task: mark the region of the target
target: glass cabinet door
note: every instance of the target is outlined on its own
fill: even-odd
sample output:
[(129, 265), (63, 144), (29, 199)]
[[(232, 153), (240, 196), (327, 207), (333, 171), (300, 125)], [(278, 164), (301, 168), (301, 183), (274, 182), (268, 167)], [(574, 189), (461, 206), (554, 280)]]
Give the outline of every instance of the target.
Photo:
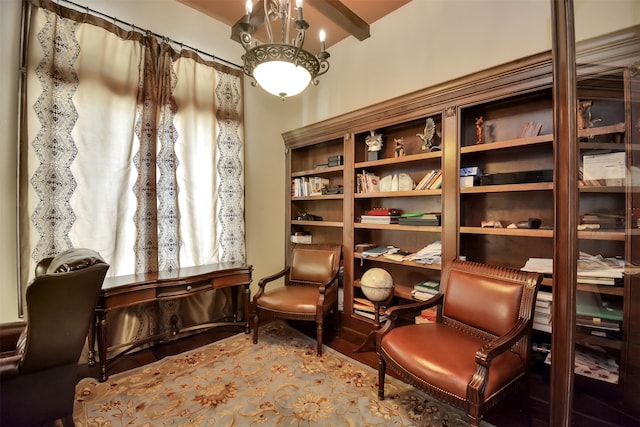
[[(614, 424), (626, 425), (627, 416), (640, 408), (640, 384), (636, 378), (640, 365), (640, 322), (639, 311), (640, 249), (637, 244), (640, 233), (640, 185), (638, 171), (640, 164), (640, 140), (638, 136), (638, 91), (637, 67), (596, 64), (577, 64), (576, 108), (579, 154), (578, 188), (579, 192), (577, 280), (575, 286), (576, 303), (574, 401), (574, 422), (580, 423), (581, 416), (603, 417), (598, 408), (611, 407)], [(594, 405), (584, 405), (592, 399)]]

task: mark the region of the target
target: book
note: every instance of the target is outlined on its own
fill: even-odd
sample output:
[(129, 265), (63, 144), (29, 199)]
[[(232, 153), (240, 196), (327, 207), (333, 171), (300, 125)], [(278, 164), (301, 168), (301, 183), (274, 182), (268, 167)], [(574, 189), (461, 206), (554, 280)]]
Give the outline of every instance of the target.
[(437, 310), (434, 306), (434, 308), (430, 308), (422, 310), (420, 314), (416, 316), (415, 317), (415, 323), (418, 324), (431, 323), (435, 323), (437, 319)]
[(411, 295), (414, 299), (422, 301), (425, 301), (430, 299), (436, 295), (437, 295), (437, 292), (433, 292), (419, 291), (415, 289), (411, 291)]
[(426, 189), (431, 182), (435, 177), (437, 174), (438, 170), (437, 169), (435, 170), (429, 170), (419, 182), (416, 186), (414, 190), (422, 190)]
[(414, 290), (430, 292), (434, 292), (436, 293), (439, 291), (440, 283), (436, 281), (430, 280), (425, 280), (427, 281), (422, 281), (414, 285)]
[(400, 216), (398, 215), (381, 216), (377, 215), (360, 215), (360, 223), (377, 224), (398, 224)]
[(441, 188), (442, 184), (443, 177), (442, 172), (443, 171), (439, 170), (438, 171), (435, 178), (428, 184), (427, 189), (437, 189)]
[(385, 253), (393, 251), (397, 251), (397, 248), (396, 248), (392, 246), (377, 246), (377, 247), (370, 249), (368, 249), (362, 252), (361, 255), (364, 258), (373, 257), (377, 257), (384, 254)]

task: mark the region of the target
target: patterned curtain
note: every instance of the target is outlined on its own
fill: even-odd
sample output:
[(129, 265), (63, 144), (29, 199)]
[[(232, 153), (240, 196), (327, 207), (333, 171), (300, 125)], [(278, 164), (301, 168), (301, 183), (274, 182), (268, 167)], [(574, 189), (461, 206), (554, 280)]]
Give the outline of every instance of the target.
[(23, 288), (33, 276), (35, 264), (43, 258), (55, 255), (71, 247), (87, 247), (97, 250), (110, 264), (109, 276), (163, 270), (226, 261), (244, 261), (244, 174), (242, 82), (242, 71), (203, 58), (191, 51), (176, 52), (168, 43), (137, 31), (127, 31), (98, 17), (63, 7), (47, 0), (34, 1), (30, 5), (27, 47), (26, 101), (21, 148), (20, 210), (21, 278)]

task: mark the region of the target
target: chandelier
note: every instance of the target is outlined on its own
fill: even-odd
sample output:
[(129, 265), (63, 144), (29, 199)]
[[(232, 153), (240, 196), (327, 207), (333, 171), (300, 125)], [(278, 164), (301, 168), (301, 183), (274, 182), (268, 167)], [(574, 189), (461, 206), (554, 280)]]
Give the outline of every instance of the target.
[[(269, 43), (260, 44), (251, 37), (256, 28), (250, 23), (250, 17), (252, 10), (252, 0), (247, 0), (245, 20), (239, 24), (240, 32), (240, 40), (246, 52), (242, 57), (244, 63), (243, 70), (246, 75), (254, 79), (252, 86), (260, 85), (266, 91), (283, 99), (296, 95), (303, 91), (311, 81), (315, 85), (319, 84), (317, 77), (324, 74), (328, 71), (330, 54), (325, 51), (325, 32), (320, 30), (320, 51), (317, 55), (313, 55), (303, 48), (305, 33), (310, 26), (303, 18), (302, 0), (296, 0), (297, 19), (291, 18), (291, 5), (289, 0), (264, 0), (265, 18), (265, 27)], [(270, 22), (280, 20), (280, 42), (274, 42), (274, 37)], [(294, 38), (290, 40), (290, 27), (291, 21), (297, 33)]]

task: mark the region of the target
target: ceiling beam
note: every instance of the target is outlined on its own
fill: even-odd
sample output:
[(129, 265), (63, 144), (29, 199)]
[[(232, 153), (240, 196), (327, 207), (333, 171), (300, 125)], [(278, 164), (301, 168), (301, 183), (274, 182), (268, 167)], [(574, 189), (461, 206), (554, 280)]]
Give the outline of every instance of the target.
[(362, 19), (347, 7), (339, 0), (306, 0), (306, 2), (325, 16), (349, 33), (361, 41), (367, 39), (370, 35), (369, 25)]

